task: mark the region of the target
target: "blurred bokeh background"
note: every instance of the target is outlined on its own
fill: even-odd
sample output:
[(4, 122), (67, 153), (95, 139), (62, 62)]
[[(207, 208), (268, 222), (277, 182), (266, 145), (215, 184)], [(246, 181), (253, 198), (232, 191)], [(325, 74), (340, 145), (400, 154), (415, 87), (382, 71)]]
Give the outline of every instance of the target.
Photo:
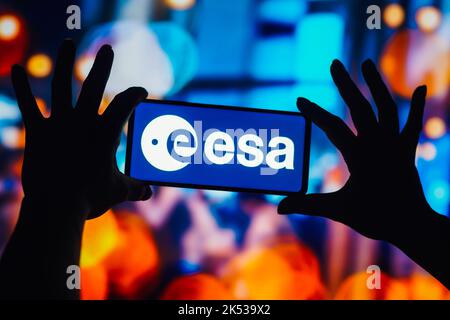
[[(92, 0), (51, 1), (2, 0), (0, 4), (0, 253), (15, 225), (22, 195), (20, 173), (24, 142), (24, 131), (9, 77), (11, 64), (19, 63), (27, 67), (34, 93), (42, 112), (49, 113), (51, 76), (58, 46), (65, 37), (72, 37), (78, 45), (73, 88), (78, 91), (91, 66), (96, 51), (103, 43), (111, 43), (115, 52), (114, 66), (101, 107), (101, 113), (114, 95), (129, 86), (142, 85), (156, 98), (294, 111), (297, 96), (305, 96), (345, 119), (350, 117), (329, 76), (329, 65), (335, 57), (343, 61), (365, 94), (369, 92), (361, 79), (359, 65), (368, 57), (378, 64), (398, 103), (402, 124), (409, 111), (409, 98), (415, 86), (426, 83), (429, 91), (424, 129), (417, 152), (417, 163), (428, 201), (436, 211), (448, 216), (450, 205), (450, 93), (450, 0), (379, 1), (222, 0)], [(82, 260), (82, 295), (84, 299), (133, 298), (197, 299), (449, 299), (449, 292), (406, 257), (402, 252), (386, 243), (367, 239), (341, 224), (323, 219), (301, 215), (279, 216), (276, 212), (279, 196), (159, 187), (149, 202), (122, 204), (101, 217), (87, 223), (83, 239)], [(327, 192), (335, 190), (344, 184), (348, 174), (340, 155), (320, 130), (313, 128), (309, 192)], [(380, 266), (383, 273), (381, 290), (368, 290), (366, 267), (374, 264)], [(367, 7), (375, 3), (381, 7), (381, 30), (370, 30), (366, 27)], [(66, 27), (68, 6), (76, 4), (81, 8), (81, 30), (70, 30)], [(126, 130), (117, 154), (118, 167), (124, 168)]]

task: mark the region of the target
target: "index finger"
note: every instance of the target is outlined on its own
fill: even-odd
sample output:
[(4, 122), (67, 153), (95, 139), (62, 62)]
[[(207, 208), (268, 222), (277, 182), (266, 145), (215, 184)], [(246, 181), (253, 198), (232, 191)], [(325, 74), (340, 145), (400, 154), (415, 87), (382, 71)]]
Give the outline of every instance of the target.
[(26, 73), (23, 67), (18, 65), (14, 65), (11, 70), (11, 78), (14, 90), (15, 90), (17, 100), (19, 108), (21, 112), (24, 124), (27, 129), (34, 126), (38, 122), (44, 119), (38, 107), (34, 97), (32, 93)]

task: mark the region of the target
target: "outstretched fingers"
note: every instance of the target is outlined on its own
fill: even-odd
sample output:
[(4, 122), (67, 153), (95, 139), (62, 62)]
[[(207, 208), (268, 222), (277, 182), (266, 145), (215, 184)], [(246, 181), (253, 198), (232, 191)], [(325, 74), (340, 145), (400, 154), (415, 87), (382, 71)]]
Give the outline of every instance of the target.
[(297, 106), (302, 113), (324, 131), (330, 140), (341, 152), (345, 159), (350, 153), (356, 136), (353, 133), (343, 120), (320, 107), (307, 99), (300, 97), (297, 101)]
[(23, 67), (18, 65), (14, 65), (11, 70), (11, 75), (13, 87), (15, 91), (18, 104), (19, 108), (21, 112), (24, 124), (27, 130), (31, 128), (44, 119), (38, 107), (30, 87), (27, 75)]
[(111, 70), (114, 56), (113, 51), (110, 45), (103, 45), (98, 52), (91, 70), (90, 71), (88, 76), (83, 84), (76, 106), (81, 112), (92, 115), (97, 115), (99, 106), (101, 102), (103, 95)]
[(411, 147), (415, 150), (419, 140), (420, 134), (422, 130), (423, 124), (423, 117), (425, 105), (427, 91), (427, 87), (424, 85), (416, 88), (413, 94), (411, 102), (411, 106), (407, 121), (401, 135), (406, 140), (410, 147)]
[(358, 132), (358, 134), (367, 136), (372, 134), (377, 125), (376, 117), (369, 102), (367, 101), (349, 75), (342, 63), (338, 60), (334, 60), (330, 69), (333, 80), (340, 93), (340, 94), (347, 105), (350, 111), (353, 122)]
[(370, 90), (377, 107), (380, 127), (387, 133), (393, 135), (397, 135), (399, 132), (399, 125), (398, 112), (396, 104), (384, 82), (375, 65), (371, 60), (366, 60), (362, 65), (362, 72), (365, 80)]
[(75, 56), (75, 46), (72, 40), (68, 39), (64, 41), (59, 50), (58, 56), (56, 61), (54, 75), (52, 81), (52, 98), (51, 117), (58, 117), (67, 113), (72, 109), (72, 73)]

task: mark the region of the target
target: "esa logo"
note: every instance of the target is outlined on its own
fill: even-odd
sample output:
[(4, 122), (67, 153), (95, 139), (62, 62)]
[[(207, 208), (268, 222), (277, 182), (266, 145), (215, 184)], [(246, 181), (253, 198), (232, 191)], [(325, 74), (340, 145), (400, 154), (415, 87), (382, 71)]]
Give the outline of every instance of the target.
[(227, 129), (226, 132), (211, 128), (203, 132), (202, 121), (194, 121), (194, 128), (187, 120), (175, 115), (163, 115), (152, 120), (143, 131), (141, 139), (141, 146), (144, 157), (153, 167), (163, 171), (178, 171), (191, 164), (198, 164), (221, 165), (238, 163), (243, 166), (253, 168), (265, 164), (270, 168), (276, 170), (283, 169), (294, 170), (294, 142), (287, 137), (277, 136), (278, 129), (271, 129), (271, 138), (267, 139), (267, 129), (260, 129), (258, 135), (255, 129), (244, 130), (240, 129)]

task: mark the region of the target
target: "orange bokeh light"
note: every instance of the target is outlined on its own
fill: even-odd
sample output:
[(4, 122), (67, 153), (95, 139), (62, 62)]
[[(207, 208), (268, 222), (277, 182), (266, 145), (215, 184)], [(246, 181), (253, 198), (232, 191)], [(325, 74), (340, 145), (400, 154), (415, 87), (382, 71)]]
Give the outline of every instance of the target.
[(82, 267), (90, 267), (101, 263), (104, 258), (105, 258), (115, 249), (119, 242), (119, 230), (117, 221), (112, 211), (110, 210), (98, 218), (87, 221), (84, 228), (82, 240), (81, 261), (80, 263)]
[(295, 239), (288, 237), (284, 238), (281, 238), (277, 243), (270, 247), (270, 248), (288, 262), (291, 267), (296, 271), (304, 272), (310, 275), (313, 275), (316, 279), (320, 279), (320, 271), (319, 262), (313, 251), (309, 248)]
[(108, 298), (108, 281), (107, 272), (103, 265), (99, 264), (94, 266), (89, 267), (81, 268), (81, 290), (80, 295), (82, 300), (104, 300)]
[(414, 273), (405, 281), (409, 288), (409, 299), (416, 300), (450, 300), (450, 291), (445, 288), (441, 283), (434, 278), (428, 275), (419, 273)]
[(336, 293), (334, 299), (339, 300), (403, 300), (408, 298), (408, 287), (401, 281), (392, 279), (387, 275), (381, 272), (380, 279), (380, 289), (370, 289), (367, 285), (367, 280), (372, 275), (365, 272), (361, 272), (350, 276), (341, 284)]
[(381, 56), (380, 63), (381, 70), (385, 77), (389, 85), (395, 93), (409, 100), (416, 87), (423, 84), (427, 85), (427, 93), (428, 97), (435, 96), (444, 96), (448, 91), (449, 86), (450, 54), (449, 49), (445, 40), (434, 34), (429, 34), (418, 31), (406, 30), (402, 30), (395, 34), (387, 43)]
[(222, 278), (227, 287), (237, 299), (323, 299), (325, 296), (325, 289), (320, 280), (320, 274), (317, 259), (310, 250), (297, 243), (282, 242), (266, 248), (262, 248), (245, 251), (232, 259), (224, 270)]
[(341, 300), (422, 300), (426, 299), (441, 300), (450, 298), (449, 291), (441, 284), (437, 280), (430, 276), (425, 274), (415, 273), (406, 278), (395, 279), (381, 272), (380, 289), (369, 289), (366, 283), (370, 275), (364, 272), (360, 272), (350, 276), (343, 282), (337, 291), (334, 299)]
[(446, 125), (443, 119), (438, 117), (432, 117), (426, 121), (424, 129), (426, 136), (432, 139), (437, 139), (443, 136), (446, 132)]
[(221, 282), (214, 276), (206, 274), (194, 274), (196, 275), (181, 276), (172, 281), (164, 291), (162, 295), (161, 299), (166, 300), (227, 300), (232, 299), (232, 296)]
[(83, 81), (85, 80), (88, 75), (90, 70), (93, 65), (95, 58), (94, 56), (87, 54), (85, 54), (78, 58), (75, 64), (75, 76), (78, 80)]
[(383, 12), (383, 18), (385, 23), (391, 28), (396, 28), (400, 26), (404, 21), (405, 15), (404, 10), (402, 6), (396, 3), (394, 3), (387, 6), (386, 6)]
[(105, 98), (102, 98), (99, 108), (98, 112), (101, 116), (107, 108), (110, 102), (109, 99), (104, 97)]
[(104, 262), (109, 276), (112, 289), (116, 295), (126, 298), (139, 298), (145, 295), (146, 291), (151, 290), (158, 274), (159, 266), (159, 257), (156, 245), (151, 233), (145, 221), (138, 215), (133, 212), (122, 211), (116, 214), (119, 230), (119, 235), (116, 248), (107, 256)]
[(50, 116), (50, 111), (47, 107), (47, 105), (44, 99), (37, 97), (36, 96), (35, 100), (38, 107), (38, 108), (43, 116), (47, 118)]
[(283, 258), (269, 250), (257, 250), (242, 254), (234, 258), (225, 275), (224, 280), (225, 282), (237, 299), (288, 299), (288, 293), (292, 292), (291, 288), (295, 278), (294, 272)]
[(81, 259), (82, 277), (82, 286), (84, 281), (86, 285), (82, 291), (82, 297), (88, 299), (106, 299), (110, 291), (115, 296), (129, 299), (145, 297), (146, 293), (152, 289), (158, 273), (159, 259), (156, 245), (146, 223), (139, 215), (129, 212), (114, 213), (110, 210), (102, 216), (87, 222), (83, 233)]

